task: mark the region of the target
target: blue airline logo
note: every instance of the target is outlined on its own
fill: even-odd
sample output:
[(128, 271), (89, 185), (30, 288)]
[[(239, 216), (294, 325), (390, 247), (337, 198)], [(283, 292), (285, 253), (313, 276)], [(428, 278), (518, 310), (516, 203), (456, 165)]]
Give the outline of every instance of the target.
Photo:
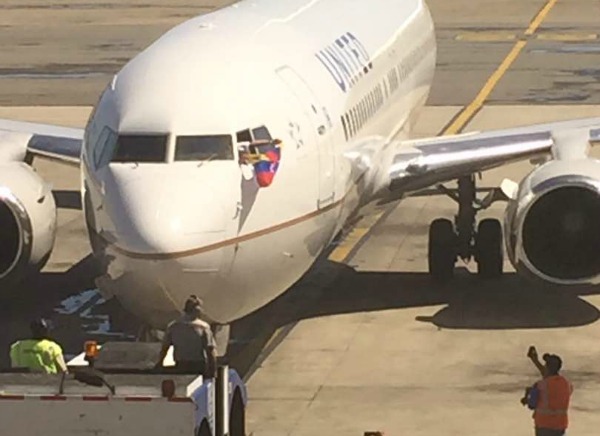
[(317, 58), (327, 70), (343, 92), (347, 92), (362, 76), (367, 74), (372, 68), (372, 64), (370, 56), (360, 41), (351, 33), (347, 32), (332, 43), (315, 54)]

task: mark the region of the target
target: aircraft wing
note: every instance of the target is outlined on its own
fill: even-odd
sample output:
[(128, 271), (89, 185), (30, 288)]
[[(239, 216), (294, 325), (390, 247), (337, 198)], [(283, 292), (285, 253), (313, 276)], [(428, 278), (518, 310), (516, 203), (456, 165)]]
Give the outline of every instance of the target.
[[(71, 163), (79, 163), (84, 130), (80, 129), (33, 123), (0, 119), (0, 155), (8, 155), (13, 158), (19, 157), (22, 161), (27, 153), (32, 155), (42, 156)], [(9, 152), (2, 153), (4, 147)]]
[(457, 135), (407, 141), (398, 143), (388, 171), (389, 187), (393, 194), (401, 197), (402, 193), (420, 190), (433, 185), (456, 179), (462, 176), (475, 173), (515, 161), (551, 155), (553, 147), (557, 146), (555, 136), (564, 132), (585, 132), (589, 142), (600, 142), (600, 118), (589, 118), (484, 132), (476, 132)]

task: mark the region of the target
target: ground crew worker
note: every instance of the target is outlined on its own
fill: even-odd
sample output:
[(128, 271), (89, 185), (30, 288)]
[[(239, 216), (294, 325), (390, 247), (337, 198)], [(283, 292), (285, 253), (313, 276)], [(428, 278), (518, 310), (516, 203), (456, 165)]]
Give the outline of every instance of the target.
[(169, 348), (172, 344), (174, 351), (175, 368), (178, 372), (191, 373), (201, 373), (207, 377), (213, 377), (216, 370), (216, 344), (209, 324), (200, 319), (203, 314), (202, 301), (193, 294), (186, 301), (184, 307), (184, 314), (178, 319), (174, 321), (167, 327), (158, 361), (157, 367), (161, 366)]
[(33, 372), (38, 372), (52, 374), (67, 372), (67, 367), (64, 360), (62, 349), (57, 343), (49, 339), (49, 327), (47, 322), (43, 319), (34, 320), (30, 325), (32, 339), (21, 340), (12, 344), (10, 351), (11, 367), (16, 368), (26, 368)]
[(563, 436), (568, 426), (568, 410), (572, 389), (571, 383), (559, 373), (563, 363), (559, 356), (552, 354), (543, 354), (544, 365), (540, 362), (535, 347), (530, 347), (527, 355), (542, 375), (543, 379), (539, 381), (532, 387), (526, 390), (525, 397), (520, 401), (534, 411), (535, 436)]

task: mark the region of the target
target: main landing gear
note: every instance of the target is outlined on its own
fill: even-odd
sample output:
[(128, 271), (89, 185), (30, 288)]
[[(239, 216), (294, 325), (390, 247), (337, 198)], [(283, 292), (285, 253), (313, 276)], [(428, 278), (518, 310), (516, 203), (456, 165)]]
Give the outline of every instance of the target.
[(458, 203), (459, 207), (454, 223), (448, 219), (440, 218), (433, 221), (430, 226), (429, 233), (429, 246), (428, 255), (429, 271), (433, 278), (440, 281), (447, 281), (453, 277), (455, 264), (458, 258), (468, 261), (474, 258), (477, 263), (479, 276), (486, 279), (496, 278), (502, 274), (503, 264), (503, 244), (501, 223), (495, 219), (482, 219), (476, 227), (476, 216), (477, 212), (488, 207), (493, 201), (492, 195), (482, 201), (477, 198), (476, 193), (475, 175), (462, 177), (458, 181), (458, 189), (452, 190), (439, 184), (439, 189)]

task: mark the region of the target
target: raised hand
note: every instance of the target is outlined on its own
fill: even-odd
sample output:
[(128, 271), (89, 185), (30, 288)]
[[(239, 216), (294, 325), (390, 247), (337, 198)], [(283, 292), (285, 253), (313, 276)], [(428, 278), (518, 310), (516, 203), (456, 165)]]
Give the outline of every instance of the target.
[(528, 357), (533, 360), (537, 360), (538, 358), (538, 354), (536, 349), (535, 346), (530, 346), (528, 351), (527, 356)]

